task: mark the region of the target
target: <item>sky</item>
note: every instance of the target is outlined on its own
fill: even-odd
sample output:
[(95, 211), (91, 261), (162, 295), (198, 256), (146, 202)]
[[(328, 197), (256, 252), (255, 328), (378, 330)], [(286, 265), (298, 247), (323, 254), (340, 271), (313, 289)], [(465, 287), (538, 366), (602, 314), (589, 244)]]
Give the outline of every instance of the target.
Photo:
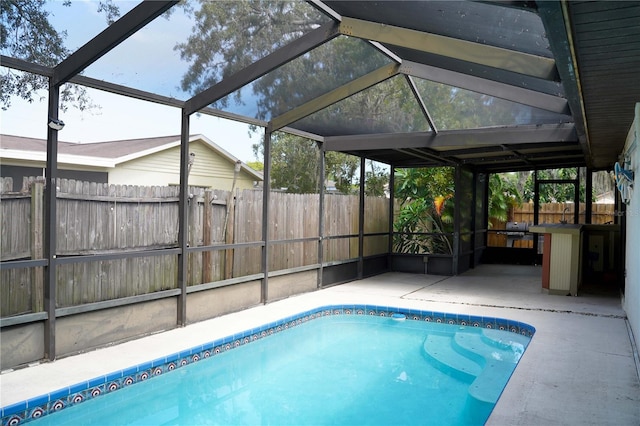
[[(67, 112), (60, 111), (59, 118), (65, 123), (65, 127), (57, 133), (59, 141), (84, 143), (160, 136), (179, 135), (181, 130), (181, 109), (164, 106), (90, 89), (91, 100), (100, 107), (89, 111), (81, 112), (74, 108), (69, 108)], [(233, 156), (245, 162), (256, 161), (251, 146), (260, 141), (261, 133), (249, 135), (249, 125), (220, 118), (197, 114), (190, 117), (190, 134), (202, 134), (224, 149)], [(47, 139), (47, 101), (31, 103), (15, 98), (7, 111), (0, 111), (0, 133), (4, 134)]]
[[(180, 9), (175, 9), (168, 19), (158, 18), (83, 71), (83, 75), (183, 100), (190, 98), (190, 94), (183, 92), (179, 87), (180, 79), (189, 66), (174, 49), (176, 43), (185, 41), (191, 30), (191, 24)], [(179, 135), (181, 130), (180, 109), (137, 100), (92, 89), (88, 90), (92, 103), (99, 106), (88, 111), (80, 111), (72, 107), (59, 113), (59, 118), (66, 124), (57, 137), (62, 141), (83, 143), (173, 135)], [(97, 12), (97, 1), (74, 0), (69, 8), (59, 1), (47, 3), (50, 13), (50, 21), (58, 30), (67, 32), (65, 45), (73, 51), (96, 35), (106, 27), (105, 17)], [(251, 145), (260, 142), (262, 135), (261, 131), (250, 136), (249, 126), (235, 121), (203, 115), (191, 115), (190, 134), (202, 134), (242, 161), (256, 161)], [(46, 92), (41, 92), (42, 101), (30, 102), (14, 97), (8, 110), (0, 111), (0, 133), (39, 138), (46, 138), (47, 109)], [(125, 13), (138, 2), (118, 1), (121, 13)]]

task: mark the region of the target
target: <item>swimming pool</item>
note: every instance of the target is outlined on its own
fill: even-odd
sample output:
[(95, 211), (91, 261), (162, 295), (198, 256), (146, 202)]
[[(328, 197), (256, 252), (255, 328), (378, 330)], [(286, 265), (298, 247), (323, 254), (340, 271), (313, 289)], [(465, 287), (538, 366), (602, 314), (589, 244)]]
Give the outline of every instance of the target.
[(530, 325), (508, 320), (374, 306), (357, 306), (322, 307), (160, 359), (2, 409), (3, 424), (18, 424), (42, 417), (33, 424), (96, 424), (108, 419), (110, 424), (172, 423), (183, 424), (364, 424), (410, 423), (415, 424), (451, 424), (484, 423), (535, 330)]

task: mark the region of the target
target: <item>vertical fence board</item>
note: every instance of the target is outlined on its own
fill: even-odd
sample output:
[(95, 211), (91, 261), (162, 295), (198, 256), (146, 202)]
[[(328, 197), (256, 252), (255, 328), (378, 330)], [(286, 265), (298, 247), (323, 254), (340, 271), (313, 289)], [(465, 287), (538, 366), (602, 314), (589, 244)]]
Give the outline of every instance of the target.
[[(177, 246), (178, 208), (179, 187), (146, 187), (100, 184), (59, 179), (57, 183), (58, 208), (56, 222), (58, 235), (56, 251), (57, 256), (86, 255), (96, 253), (116, 253), (126, 250), (151, 250)], [(64, 307), (177, 288), (177, 255), (157, 256), (90, 262), (59, 266), (56, 279), (57, 307)], [(194, 247), (205, 245), (262, 241), (262, 190), (236, 190), (230, 206), (223, 203), (229, 198), (230, 192), (190, 187), (189, 191), (194, 194), (189, 206), (189, 246)], [(32, 178), (23, 180), (23, 193), (12, 193), (12, 180), (3, 178), (0, 182), (3, 196), (0, 212), (2, 259), (43, 258), (42, 185)], [(273, 241), (313, 237), (318, 236), (319, 194), (272, 193), (270, 207), (269, 239)], [(190, 253), (188, 284), (193, 285), (257, 273), (261, 271), (261, 247)], [(41, 310), (43, 305), (42, 268), (0, 270), (0, 312), (4, 316)], [(358, 196), (328, 194), (325, 198), (325, 237), (358, 234)], [(317, 241), (272, 244), (268, 267), (272, 271), (317, 263)], [(365, 197), (365, 233), (388, 233), (388, 198)], [(345, 260), (358, 256), (358, 238), (337, 238), (323, 241), (324, 261)], [(560, 222), (564, 208), (570, 207), (564, 216), (572, 224), (574, 205), (569, 204), (541, 205), (540, 222)], [(365, 237), (365, 255), (386, 253), (388, 236)], [(606, 223), (613, 220), (613, 206), (593, 204), (592, 223)], [(512, 212), (512, 221), (533, 222), (533, 204), (525, 204)], [(225, 218), (229, 207), (229, 231), (225, 236)], [(504, 229), (504, 223), (494, 222), (492, 230)], [(584, 204), (579, 204), (580, 218), (584, 217)], [(490, 233), (490, 243), (499, 237), (506, 238)], [(515, 244), (531, 244), (525, 240)], [(225, 259), (229, 259), (229, 266), (225, 268)]]

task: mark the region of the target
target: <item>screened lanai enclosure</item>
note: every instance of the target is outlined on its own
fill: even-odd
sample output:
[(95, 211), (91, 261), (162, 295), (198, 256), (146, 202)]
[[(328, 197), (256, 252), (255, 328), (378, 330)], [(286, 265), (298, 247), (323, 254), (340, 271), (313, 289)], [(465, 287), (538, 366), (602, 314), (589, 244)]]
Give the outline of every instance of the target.
[[(613, 170), (633, 119), (633, 105), (640, 97), (637, 71), (640, 64), (640, 6), (635, 2), (506, 1), (502, 2), (440, 1), (187, 1), (99, 2), (104, 26), (83, 28), (83, 43), (64, 47), (56, 36), (85, 17), (66, 13), (59, 3), (54, 26), (45, 24), (52, 2), (12, 1), (2, 3), (2, 100), (38, 91), (48, 102), (47, 116), (32, 117), (33, 126), (47, 127), (45, 179), (28, 181), (29, 197), (14, 192), (3, 197), (3, 206), (15, 201), (14, 211), (3, 210), (2, 305), (2, 369), (73, 353), (186, 324), (301, 293), (389, 271), (456, 275), (476, 266), (488, 254), (489, 178), (496, 173), (531, 171), (573, 169), (571, 178), (542, 180), (534, 184), (573, 184), (577, 206), (579, 182), (584, 182), (590, 194), (593, 171)], [(128, 187), (60, 179), (67, 166), (62, 150), (66, 107), (82, 101), (87, 88), (172, 108), (180, 118), (175, 158), (146, 168), (166, 167), (176, 173), (175, 185), (162, 189), (136, 190), (146, 171), (139, 169)], [(250, 189), (219, 193), (194, 183), (194, 176), (216, 172), (198, 163), (201, 154), (192, 143), (192, 120), (204, 115), (248, 124), (259, 133), (263, 180)], [(449, 177), (447, 189), (431, 195), (438, 201), (426, 226), (399, 228), (399, 209), (411, 196), (396, 196), (412, 171), (427, 169)], [(317, 190), (305, 195), (282, 194), (281, 186), (295, 184), (295, 173), (285, 184), (272, 182), (276, 141), (314, 152), (306, 166), (316, 174)], [(336, 195), (327, 182), (340, 180), (339, 171), (330, 160), (335, 153), (347, 154), (357, 175), (355, 195)], [(180, 53), (153, 64), (144, 63), (146, 51), (167, 47)], [(390, 178), (382, 190), (373, 195), (375, 170), (386, 170)], [(536, 238), (524, 261), (536, 262), (540, 249)], [(592, 202), (587, 196), (581, 220), (591, 224)], [(26, 236), (24, 246), (7, 255), (21, 232)], [(152, 29), (160, 23), (170, 29), (160, 37)], [(34, 33), (48, 39), (36, 50)], [(135, 40), (141, 48), (133, 54), (127, 46)], [(416, 193), (428, 183), (414, 180)], [(24, 24), (28, 14), (43, 20)], [(140, 117), (152, 129), (154, 117)], [(88, 170), (89, 158), (77, 170)]]

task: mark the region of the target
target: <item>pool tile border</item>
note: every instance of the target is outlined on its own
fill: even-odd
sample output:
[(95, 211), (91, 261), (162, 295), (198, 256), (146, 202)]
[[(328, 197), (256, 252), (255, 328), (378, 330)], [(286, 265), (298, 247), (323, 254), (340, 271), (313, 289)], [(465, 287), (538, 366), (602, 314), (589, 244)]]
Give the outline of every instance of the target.
[(532, 338), (536, 329), (528, 324), (507, 319), (460, 314), (456, 314), (373, 305), (359, 305), (327, 305), (284, 318), (261, 326), (219, 339), (189, 349), (89, 380), (33, 398), (1, 408), (2, 426), (15, 426), (27, 423), (43, 416), (148, 379), (216, 355), (321, 317), (337, 315), (373, 315), (383, 317), (391, 317), (395, 314), (403, 315), (409, 320), (502, 330), (519, 334)]

